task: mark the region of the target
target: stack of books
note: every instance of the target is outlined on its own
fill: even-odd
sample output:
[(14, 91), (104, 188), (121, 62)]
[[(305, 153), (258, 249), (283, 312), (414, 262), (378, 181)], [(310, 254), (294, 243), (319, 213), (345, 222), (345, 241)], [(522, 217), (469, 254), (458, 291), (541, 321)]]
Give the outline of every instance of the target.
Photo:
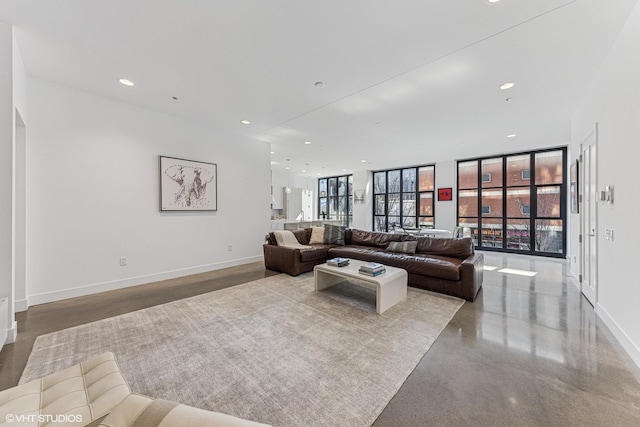
[(372, 262), (364, 264), (359, 268), (359, 273), (364, 274), (370, 276), (377, 276), (381, 274), (385, 273), (386, 270), (384, 265), (378, 263)]
[(327, 264), (333, 266), (342, 267), (348, 265), (350, 260), (346, 258), (337, 257), (332, 259), (327, 260)]

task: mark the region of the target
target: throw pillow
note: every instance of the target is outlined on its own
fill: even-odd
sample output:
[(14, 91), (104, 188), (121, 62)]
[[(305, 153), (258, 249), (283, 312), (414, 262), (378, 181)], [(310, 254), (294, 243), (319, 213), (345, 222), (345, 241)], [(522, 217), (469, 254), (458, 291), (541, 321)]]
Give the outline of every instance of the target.
[(412, 254), (416, 254), (417, 245), (418, 241), (404, 241), (402, 242), (392, 242), (387, 246), (386, 250), (392, 252)]
[(310, 239), (309, 244), (313, 245), (314, 244), (323, 244), (324, 242), (324, 235), (325, 231), (324, 227), (312, 227), (312, 230)]
[(324, 243), (327, 244), (341, 245), (345, 245), (345, 233), (346, 227), (326, 224), (324, 226)]

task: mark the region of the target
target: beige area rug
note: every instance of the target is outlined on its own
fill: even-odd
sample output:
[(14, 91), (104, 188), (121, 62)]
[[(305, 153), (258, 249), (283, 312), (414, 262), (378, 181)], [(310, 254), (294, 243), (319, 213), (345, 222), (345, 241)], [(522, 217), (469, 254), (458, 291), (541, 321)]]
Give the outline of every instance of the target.
[(315, 294), (312, 272), (296, 277), (280, 275), (67, 329), (38, 337), (21, 379), (21, 383), (58, 371), (104, 351), (113, 351), (126, 379), (134, 392), (196, 406), (278, 426), (367, 426), (371, 425), (419, 362), (464, 301), (409, 288), (408, 298), (381, 315), (375, 314), (375, 289), (344, 283)]

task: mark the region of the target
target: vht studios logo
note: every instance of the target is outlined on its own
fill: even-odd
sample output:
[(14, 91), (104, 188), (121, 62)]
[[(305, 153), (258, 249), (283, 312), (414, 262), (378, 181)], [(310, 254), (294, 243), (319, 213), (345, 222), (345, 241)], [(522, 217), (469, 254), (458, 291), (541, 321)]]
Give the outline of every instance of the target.
[(7, 414), (5, 418), (6, 422), (11, 423), (49, 423), (53, 424), (58, 423), (82, 423), (83, 419), (82, 415), (68, 414)]

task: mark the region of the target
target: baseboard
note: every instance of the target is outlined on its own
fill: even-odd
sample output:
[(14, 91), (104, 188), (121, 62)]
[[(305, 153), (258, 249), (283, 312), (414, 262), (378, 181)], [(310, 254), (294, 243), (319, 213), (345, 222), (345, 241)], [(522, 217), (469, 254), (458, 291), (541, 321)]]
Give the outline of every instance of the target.
[(6, 335), (7, 335), (5, 343), (6, 344), (14, 343), (16, 339), (17, 335), (17, 323), (18, 322), (14, 321), (12, 327), (8, 329), (7, 328)]
[(579, 292), (581, 292), (581, 287), (579, 279), (580, 278), (576, 276), (574, 272), (570, 271), (568, 276), (571, 280), (571, 281)]
[(57, 291), (38, 294), (29, 295), (27, 299), (28, 306), (36, 305), (103, 292), (164, 280), (212, 271), (260, 261), (263, 261), (263, 255), (251, 257), (192, 267), (164, 272), (140, 276), (114, 281), (92, 284), (75, 288), (70, 288)]
[(15, 312), (20, 312), (25, 311), (28, 309), (29, 305), (28, 299), (23, 299), (21, 300), (16, 300), (15, 303)]
[(598, 316), (606, 325), (631, 358), (636, 365), (640, 368), (640, 349), (629, 337), (617, 323), (606, 311), (601, 305), (597, 304), (596, 305), (595, 311)]

